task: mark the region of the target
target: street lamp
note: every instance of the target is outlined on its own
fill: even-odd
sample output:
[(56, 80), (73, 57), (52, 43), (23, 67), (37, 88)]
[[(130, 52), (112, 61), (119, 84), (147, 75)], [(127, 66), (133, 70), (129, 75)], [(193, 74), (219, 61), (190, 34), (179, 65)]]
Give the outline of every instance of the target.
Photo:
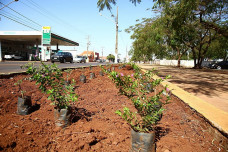
[[(115, 51), (115, 63), (117, 63), (118, 51), (118, 5), (117, 8), (117, 13), (115, 21), (111, 20), (111, 21), (115, 23), (116, 27), (116, 38)], [(100, 16), (103, 16), (101, 13), (100, 12)], [(110, 20), (110, 19), (104, 16), (104, 17)], [(113, 14), (112, 17), (114, 17)]]
[(12, 1), (6, 5), (5, 5), (2, 3), (4, 5), (1, 9), (0, 7), (0, 10), (6, 7), (9, 7), (7, 6), (14, 2), (17, 2), (19, 0), (14, 0)]

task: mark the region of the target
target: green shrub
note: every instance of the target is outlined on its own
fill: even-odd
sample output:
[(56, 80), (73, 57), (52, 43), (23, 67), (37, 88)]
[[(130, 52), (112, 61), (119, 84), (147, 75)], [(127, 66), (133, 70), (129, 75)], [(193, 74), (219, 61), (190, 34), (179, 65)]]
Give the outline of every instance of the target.
[(66, 84), (63, 75), (62, 71), (55, 64), (49, 65), (47, 65), (42, 62), (41, 61), (41, 66), (37, 67), (32, 63), (27, 64), (23, 66), (23, 67), (27, 69), (27, 73), (31, 75), (31, 80), (32, 80), (36, 81), (36, 85), (39, 85), (39, 89), (43, 92), (49, 95), (48, 99), (52, 101), (52, 105), (53, 105), (58, 109), (62, 109), (67, 108), (69, 107), (71, 102), (77, 101), (77, 96), (74, 92), (74, 87), (75, 83), (73, 79), (71, 83), (72, 84)]
[[(168, 76), (164, 79), (161, 78), (156, 80), (152, 80), (153, 74), (153, 70), (147, 71), (146, 73), (142, 73), (140, 68), (136, 65), (132, 63), (132, 68), (134, 69), (135, 73), (130, 75), (125, 75), (122, 73), (118, 73), (115, 71), (110, 72), (106, 71), (107, 74), (108, 72), (109, 77), (115, 84), (117, 88), (119, 88), (120, 93), (125, 95), (129, 97), (137, 110), (137, 112), (133, 112), (128, 109), (130, 108), (124, 107), (123, 111), (119, 110), (116, 111), (116, 113), (129, 123), (132, 128), (133, 129), (138, 132), (149, 132), (153, 130), (154, 128), (153, 126), (157, 124), (157, 122), (161, 119), (162, 113), (164, 110), (163, 105), (169, 103), (167, 102), (171, 99), (168, 93), (166, 93), (166, 100), (162, 102), (161, 101), (161, 97), (163, 93), (167, 91), (167, 85), (164, 90), (158, 91), (156, 90), (157, 86), (164, 80), (169, 78), (169, 76)], [(150, 83), (154, 91), (154, 96), (150, 96), (148, 90), (146, 90), (146, 85)]]

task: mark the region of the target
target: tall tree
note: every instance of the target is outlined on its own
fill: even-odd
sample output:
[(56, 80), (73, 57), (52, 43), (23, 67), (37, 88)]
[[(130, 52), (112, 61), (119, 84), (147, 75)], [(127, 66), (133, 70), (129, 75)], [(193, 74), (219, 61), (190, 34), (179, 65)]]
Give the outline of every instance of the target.
[(137, 61), (141, 60), (145, 62), (152, 59), (152, 55), (156, 56), (159, 58), (163, 58), (166, 53), (166, 48), (164, 44), (164, 39), (162, 28), (160, 25), (161, 25), (161, 20), (158, 18), (144, 18), (141, 23), (139, 23), (134, 26), (132, 26), (125, 30), (127, 33), (133, 32), (133, 33), (130, 38), (134, 40), (132, 48), (132, 53), (133, 57), (132, 59)]
[(110, 61), (114, 62), (115, 60), (115, 56), (113, 54), (109, 54), (107, 57), (107, 58), (109, 61), (110, 63)]
[[(152, 0), (157, 3), (155, 3), (154, 9), (160, 9), (162, 14), (161, 18), (165, 19), (163, 23), (161, 21), (162, 32), (158, 31), (154, 30), (151, 25), (155, 25), (149, 23), (145, 26), (135, 26), (135, 29), (130, 29), (135, 33), (131, 36), (135, 40), (133, 44), (133, 49), (132, 49), (136, 56), (140, 55), (145, 59), (149, 57), (149, 53), (151, 53), (151, 48), (154, 52), (157, 48), (166, 47), (165, 51), (161, 52), (167, 52), (167, 50), (173, 50), (177, 53), (170, 53), (176, 56), (180, 63), (181, 58), (187, 51), (191, 51), (194, 59), (194, 68), (201, 68), (202, 61), (211, 53), (213, 47), (217, 46), (216, 41), (222, 37), (222, 42), (226, 43), (228, 36), (228, 23), (227, 19), (228, 15), (228, 1), (226, 0), (161, 0)], [(116, 4), (116, 0), (99, 0), (98, 3), (99, 10), (103, 10), (106, 6), (111, 11), (111, 6)], [(141, 2), (141, 0), (129, 0), (136, 5), (136, 4)], [(156, 41), (155, 37), (160, 34), (160, 41)], [(219, 45), (223, 46), (224, 49), (226, 46), (220, 43)], [(228, 50), (223, 50), (225, 55)], [(151, 31), (152, 28), (154, 31)]]
[[(158, 3), (160, 8), (162, 8), (162, 14), (169, 17), (168, 23), (171, 31), (175, 31), (174, 37), (177, 43), (173, 43), (179, 46), (185, 46), (189, 47), (193, 53), (195, 68), (201, 68), (202, 61), (204, 60), (206, 53), (207, 53), (211, 43), (215, 40), (218, 34), (221, 33), (221, 29), (226, 29), (227, 26), (223, 20), (227, 17), (226, 11), (228, 2), (224, 0), (217, 0), (213, 1), (203, 0), (190, 0), (192, 1), (184, 0), (174, 0), (170, 1), (160, 0)], [(212, 25), (216, 25), (213, 27), (208, 25)], [(218, 28), (213, 28), (216, 26)], [(181, 49), (181, 47), (176, 48)]]

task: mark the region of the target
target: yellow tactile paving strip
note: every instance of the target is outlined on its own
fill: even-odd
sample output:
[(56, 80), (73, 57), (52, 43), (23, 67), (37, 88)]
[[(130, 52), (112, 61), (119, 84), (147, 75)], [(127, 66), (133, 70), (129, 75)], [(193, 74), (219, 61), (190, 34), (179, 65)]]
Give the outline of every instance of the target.
[[(195, 96), (187, 92), (175, 85), (169, 82), (165, 81), (163, 81), (162, 84), (164, 86), (168, 85), (169, 91), (170, 89), (175, 96), (176, 96), (191, 107), (192, 108), (194, 109), (202, 115), (215, 127), (222, 132), (226, 134), (228, 134), (228, 113), (219, 109), (214, 106)], [(161, 78), (156, 75), (154, 75), (153, 79), (158, 79)], [(144, 73), (146, 70), (143, 69)], [(141, 68), (143, 68), (142, 66)]]

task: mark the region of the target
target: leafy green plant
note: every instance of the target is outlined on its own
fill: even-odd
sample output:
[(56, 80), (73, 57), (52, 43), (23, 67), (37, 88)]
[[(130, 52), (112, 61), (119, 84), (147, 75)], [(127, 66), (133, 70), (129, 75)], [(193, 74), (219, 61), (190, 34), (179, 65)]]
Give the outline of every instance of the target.
[(106, 73), (109, 72), (105, 69), (103, 65), (100, 65), (100, 67), (102, 71), (102, 72)]
[(27, 92), (24, 90), (23, 91), (21, 85), (23, 81), (24, 80), (19, 80), (15, 83), (13, 84), (19, 87), (19, 91), (21, 94), (21, 98), (24, 98), (24, 94)]
[(140, 73), (141, 69), (142, 68), (138, 67), (135, 63), (130, 63), (131, 66), (136, 73)]
[(52, 101), (52, 105), (53, 105), (58, 109), (64, 109), (69, 107), (71, 102), (77, 101), (77, 96), (74, 92), (74, 88), (75, 82), (72, 78), (72, 80), (71, 84), (66, 85), (64, 80), (62, 71), (54, 64), (50, 65), (47, 65), (42, 62), (41, 61), (41, 66), (37, 67), (30, 63), (24, 66), (24, 68), (27, 68), (27, 73), (31, 75), (31, 79), (35, 81), (36, 81), (36, 85), (39, 85), (39, 89), (43, 92), (49, 95), (48, 99)]
[(125, 75), (122, 73), (120, 73), (120, 74), (115, 71), (113, 71), (109, 73), (109, 78), (115, 83), (117, 88), (119, 88), (121, 94), (123, 94), (130, 97), (133, 96), (136, 90), (137, 86), (137, 81), (133, 81), (133, 75), (129, 76), (131, 75)]
[(68, 80), (72, 72), (72, 69), (68, 69), (64, 71), (67, 73), (67, 74), (66, 78), (67, 76), (67, 79), (66, 81), (68, 82)]
[(119, 110), (118, 109), (115, 113), (122, 117), (125, 121), (128, 121), (126, 122), (130, 125), (132, 129), (136, 130), (140, 130), (141, 126), (140, 128), (140, 121), (137, 117), (137, 112), (134, 112), (130, 111), (130, 109), (126, 107), (124, 107), (123, 110), (123, 112), (122, 112)]
[(92, 65), (89, 65), (89, 69), (92, 70)]
[(100, 65), (101, 70), (105, 73), (110, 73), (111, 71), (111, 64), (106, 64), (105, 68), (103, 65)]
[(106, 68), (109, 69), (111, 69), (112, 65), (113, 64), (106, 64)]
[[(135, 98), (131, 98), (134, 105), (137, 110), (138, 111), (134, 113), (130, 111), (126, 106), (123, 111), (118, 110), (115, 112), (119, 115), (131, 125), (132, 129), (133, 129), (138, 132), (149, 132), (154, 130), (154, 127), (161, 118), (162, 113), (165, 109), (164, 110), (163, 105), (168, 103), (169, 98), (166, 99), (165, 103), (163, 103), (159, 100), (161, 100), (161, 95), (164, 90), (163, 90), (158, 93), (158, 94), (151, 97), (148, 97), (144, 95), (143, 96), (139, 96)], [(137, 119), (135, 115), (139, 114), (137, 115), (139, 115), (141, 119)], [(128, 109), (126, 112), (126, 108)]]
[(128, 109), (130, 108), (124, 107), (123, 111), (119, 110), (116, 111), (116, 113), (129, 123), (134, 130), (138, 132), (148, 132), (152, 131), (154, 127), (161, 118), (162, 114), (164, 110), (163, 105), (169, 103), (170, 97), (168, 93), (166, 94), (166, 98), (163, 102), (161, 101), (163, 93), (168, 90), (167, 89), (167, 85), (165, 88), (158, 92), (155, 91), (153, 96), (152, 97), (146, 89), (145, 85), (149, 83), (156, 91), (156, 87), (164, 80), (169, 78), (169, 76), (168, 76), (164, 79), (161, 78), (156, 80), (152, 80), (153, 72), (152, 74), (153, 70), (148, 71), (144, 73), (142, 73), (140, 68), (136, 66), (138, 65), (133, 64), (133, 68), (135, 72), (135, 73), (130, 76), (128, 75), (123, 75), (121, 72), (120, 74), (114, 71), (110, 72), (109, 76), (113, 81), (119, 89), (121, 93), (128, 96), (131, 100), (137, 110), (137, 112), (133, 112)]

